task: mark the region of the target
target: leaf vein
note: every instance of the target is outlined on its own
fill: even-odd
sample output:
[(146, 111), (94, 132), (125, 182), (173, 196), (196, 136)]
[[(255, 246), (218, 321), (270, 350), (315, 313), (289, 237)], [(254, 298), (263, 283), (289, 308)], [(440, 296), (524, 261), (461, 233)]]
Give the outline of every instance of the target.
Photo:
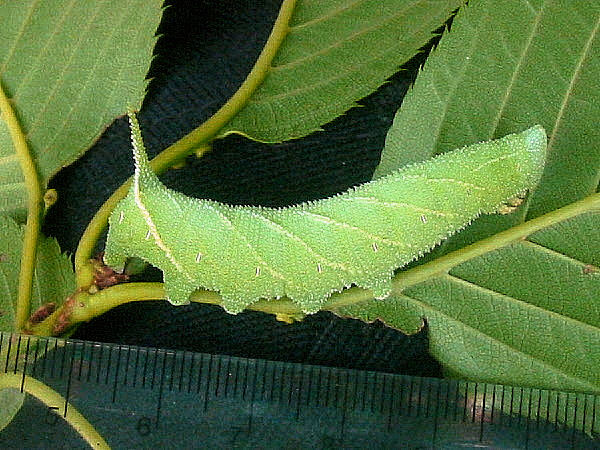
[(356, 1), (351, 1), (342, 6), (333, 9), (326, 14), (296, 25), (290, 27), (290, 31), (292, 31), (303, 28), (318, 23), (328, 20), (334, 17), (340, 13), (351, 9), (360, 4), (365, 3), (366, 0), (354, 0)]
[(520, 243), (523, 245), (527, 245), (531, 247), (536, 251), (543, 251), (556, 257), (567, 260), (571, 262), (574, 262), (580, 265), (584, 266), (588, 263), (579, 260), (566, 254), (546, 246), (530, 240), (524, 240)]
[(11, 163), (12, 162), (18, 162), (18, 158), (16, 153), (11, 153), (11, 154), (4, 156), (0, 157), (0, 165), (7, 165)]
[(555, 138), (559, 134), (557, 131), (560, 127), (564, 119), (568, 103), (573, 97), (572, 93), (575, 85), (580, 76), (583, 65), (587, 59), (592, 46), (592, 43), (598, 34), (600, 27), (600, 14), (583, 48), (576, 64), (569, 82), (568, 88), (565, 90), (559, 110), (556, 117), (552, 132), (549, 137), (548, 146), (548, 151), (551, 151)]
[(450, 281), (460, 283), (473, 290), (477, 290), (486, 293), (499, 295), (506, 299), (513, 301), (528, 310), (533, 311), (538, 311), (553, 317), (558, 318), (566, 322), (571, 322), (570, 329), (584, 328), (589, 332), (596, 333), (600, 332), (599, 328), (569, 316), (547, 309), (538, 306), (528, 302), (492, 289), (482, 286), (460, 277), (449, 273), (440, 275), (449, 279)]
[[(62, 130), (73, 122), (70, 119), (75, 112), (78, 101), (71, 104), (68, 114), (63, 114), (63, 119), (60, 125), (53, 134), (52, 140), (46, 140), (46, 146), (39, 152), (43, 153), (50, 149), (56, 140), (63, 134)], [(97, 68), (99, 64), (106, 60), (102, 57), (108, 50), (108, 46), (102, 46), (102, 52), (94, 60), (94, 64), (87, 72), (86, 80), (81, 82), (78, 94), (77, 99), (81, 99), (91, 83)], [(111, 32), (106, 39), (112, 39), (121, 30), (121, 26), (115, 26), (111, 28)], [(104, 104), (108, 106), (108, 101), (117, 90), (110, 88), (108, 96), (104, 96)], [(115, 84), (120, 83), (123, 67), (121, 67), (118, 75), (113, 80)], [(103, 121), (102, 115), (96, 115), (97, 121), (96, 125), (101, 125)], [(121, 20), (119, 24), (124, 21), (125, 14), (120, 15)], [(98, 10), (95, 9), (94, 16), (98, 16)], [(93, 19), (89, 24), (88, 28), (93, 24)], [(64, 77), (61, 77), (60, 83), (62, 83)], [(75, 50), (71, 56), (76, 55)], [(124, 8), (124, 12), (130, 9)]]
[(543, 360), (536, 356), (519, 349), (496, 337), (490, 335), (477, 328), (451, 316), (445, 313), (439, 309), (434, 307), (420, 299), (403, 294), (408, 299), (420, 305), (424, 309), (428, 309), (436, 313), (443, 315), (448, 321), (456, 323), (465, 328), (504, 347), (508, 348), (511, 352), (519, 354), (533, 360), (555, 373), (579, 384), (583, 383), (590, 388), (596, 390), (597, 386), (591, 383), (586, 379), (583, 380), (574, 375), (570, 374), (559, 368)]
[(272, 70), (277, 70), (288, 69), (303, 63), (320, 55), (326, 54), (333, 49), (338, 48), (344, 44), (352, 41), (356, 38), (373, 31), (381, 28), (393, 21), (402, 16), (405, 10), (409, 9), (420, 1), (418, 0), (407, 5), (396, 14), (386, 17), (386, 19), (371, 26), (359, 30), (351, 34), (344, 39), (337, 41), (326, 47), (322, 48), (315, 52), (289, 62), (271, 67)]
[(31, 5), (27, 13), (25, 20), (23, 20), (22, 25), (14, 40), (13, 45), (9, 51), (7, 52), (7, 56), (1, 68), (0, 66), (0, 74), (4, 73), (8, 64), (10, 63), (13, 56), (20, 40), (22, 39), (25, 34), (25, 30), (30, 23), (37, 5), (42, 1), (40, 0), (35, 0)]
[(16, 318), (16, 310), (15, 306), (16, 300), (16, 295), (15, 297), (16, 292), (11, 292), (9, 278), (5, 271), (0, 269), (1, 279), (4, 285), (5, 296), (8, 300), (7, 302), (3, 302), (3, 305), (7, 304), (10, 311), (4, 311), (5, 316), (7, 313), (9, 317)]
[[(480, 31), (481, 27), (476, 27), (469, 44), (469, 51), (466, 56), (469, 56), (469, 64), (461, 64), (460, 76), (457, 74), (451, 74), (452, 83), (450, 88), (446, 88), (447, 94), (448, 95), (442, 96), (437, 84), (432, 81), (431, 86), (434, 90), (437, 97), (443, 105), (440, 115), (439, 126), (435, 129), (436, 135), (435, 141), (439, 141), (442, 130), (442, 118), (447, 116), (451, 102), (446, 99), (454, 98), (464, 76), (464, 74), (469, 72), (469, 68), (471, 64), (471, 60), (470, 56), (474, 54), (476, 46), (481, 42), (480, 37)], [(468, 125), (471, 129), (472, 125), (469, 121)], [(442, 67), (448, 67), (447, 65)]]
[[(59, 33), (63, 25), (67, 18), (68, 14), (73, 8), (76, 2), (75, 0), (72, 0), (68, 6), (62, 10), (63, 14), (61, 16), (59, 21), (54, 28), (49, 38), (47, 39), (45, 44), (38, 53), (35, 62), (30, 61), (31, 67), (40, 67), (40, 60), (45, 56), (52, 44), (53, 40)], [(40, 104), (36, 110), (38, 114), (38, 119), (35, 119), (27, 131), (28, 134), (34, 129), (37, 122), (47, 108), (48, 105), (53, 98), (52, 93), (65, 77), (63, 75), (53, 86), (49, 91), (47, 96), (44, 102)], [(32, 70), (29, 71), (27, 76), (22, 79), (17, 87), (13, 100), (18, 103), (19, 93), (29, 81), (36, 72)], [(82, 39), (78, 42), (79, 46), (73, 46), (73, 50), (69, 56), (71, 58), (80, 45), (84, 45), (84, 40)], [(64, 74), (69, 66), (65, 64), (62, 70), (62, 74)]]
[[(371, 65), (378, 61), (386, 59), (389, 54), (397, 51), (397, 47), (391, 47), (378, 54), (374, 54), (373, 57), (366, 59), (360, 64), (346, 68), (346, 70), (340, 70), (335, 75), (328, 78), (324, 78), (319, 82), (277, 94), (271, 95), (265, 95), (259, 89), (260, 97), (256, 99), (257, 95), (253, 96), (247, 103), (258, 104), (270, 102), (274, 99), (280, 99), (304, 93), (312, 89), (319, 88), (330, 83), (338, 80), (353, 73), (359, 72), (364, 66)], [(283, 66), (276, 66), (270, 70), (272, 71)], [(416, 34), (421, 28), (415, 28), (414, 33)]]
[(5, 183), (0, 184), (0, 190), (11, 190), (12, 187), (20, 186), (21, 185), (25, 185), (25, 182), (23, 181), (19, 182)]
[(535, 37), (539, 28), (543, 11), (543, 5), (537, 13), (528, 1), (525, 1), (530, 8), (535, 16), (535, 20), (532, 26), (526, 42), (521, 52), (521, 55), (515, 60), (517, 61), (510, 79), (496, 113), (496, 117), (490, 121), (491, 126), (490, 130), (496, 130), (506, 108), (519, 74), (520, 74), (525, 62), (526, 57), (531, 49)]

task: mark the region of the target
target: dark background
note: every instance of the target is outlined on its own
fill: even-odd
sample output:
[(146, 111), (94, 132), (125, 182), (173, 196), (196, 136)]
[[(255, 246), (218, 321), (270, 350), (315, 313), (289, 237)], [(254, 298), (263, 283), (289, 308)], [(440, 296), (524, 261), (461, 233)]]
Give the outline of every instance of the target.
[[(379, 323), (369, 324), (320, 312), (292, 325), (277, 322), (273, 316), (250, 311), (232, 317), (219, 307), (194, 303), (188, 306), (174, 307), (164, 301), (123, 305), (79, 328), (73, 338), (168, 348), (426, 376), (440, 376), (440, 366), (428, 355), (426, 330), (410, 337)], [(238, 136), (232, 136), (214, 143), (212, 151), (200, 159), (189, 157), (184, 168), (170, 171), (161, 177), (166, 184), (189, 195), (235, 204), (281, 206), (328, 196), (369, 180), (378, 162), (388, 128), (407, 88), (426, 56), (424, 51), (372, 95), (359, 102), (365, 107), (353, 109), (324, 127), (325, 131), (296, 140), (274, 145), (259, 144)], [(212, 115), (236, 90), (250, 70), (270, 32), (281, 2), (274, 0), (185, 1), (177, 0), (166, 10), (158, 32), (160, 36), (149, 75), (148, 93), (139, 116), (147, 148), (152, 156), (188, 133)], [(50, 184), (59, 191), (59, 200), (49, 213), (43, 232), (58, 239), (63, 250), (73, 253), (86, 225), (103, 202), (133, 171), (127, 124), (121, 117), (109, 127), (94, 146), (77, 162), (61, 171)], [(148, 277), (160, 280), (160, 273), (150, 271)]]

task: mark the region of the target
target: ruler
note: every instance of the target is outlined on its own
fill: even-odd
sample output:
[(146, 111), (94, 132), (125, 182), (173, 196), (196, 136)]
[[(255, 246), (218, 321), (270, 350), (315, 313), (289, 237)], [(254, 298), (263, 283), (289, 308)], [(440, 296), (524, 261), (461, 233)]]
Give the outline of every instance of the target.
[[(600, 396), (461, 381), (427, 378), (217, 355), (72, 340), (50, 339), (0, 333), (0, 373), (22, 374), (23, 383), (27, 383), (26, 374), (52, 387), (84, 415), (114, 449), (152, 448), (156, 446), (186, 448), (424, 448), (459, 448), (529, 449), (600, 448)], [(85, 443), (58, 414), (66, 405), (45, 405), (28, 395), (25, 404), (15, 418), (0, 434), (0, 448), (87, 448)]]

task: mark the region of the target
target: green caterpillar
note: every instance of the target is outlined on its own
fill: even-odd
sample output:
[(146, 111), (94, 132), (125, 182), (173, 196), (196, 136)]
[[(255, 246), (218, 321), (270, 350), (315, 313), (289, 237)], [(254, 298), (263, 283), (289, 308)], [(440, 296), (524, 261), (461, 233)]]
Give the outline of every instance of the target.
[(539, 182), (545, 161), (546, 135), (542, 126), (535, 126), (521, 133), (509, 135), (501, 139), (477, 144), (444, 154), (425, 162), (405, 167), (385, 177), (356, 187), (330, 198), (279, 209), (228, 205), (209, 200), (191, 198), (165, 187), (150, 168), (136, 116), (130, 113), (135, 172), (130, 192), (117, 206), (111, 215), (104, 259), (107, 265), (119, 266), (127, 257), (136, 256), (163, 270), (167, 300), (176, 305), (187, 304), (191, 293), (200, 287), (221, 292), (224, 309), (236, 314), (259, 299), (290, 297), (306, 313), (316, 313), (332, 293), (353, 285), (371, 290), (375, 298), (384, 298), (390, 294), (394, 270), (417, 258), (481, 214), (499, 212), (510, 199), (523, 194)]

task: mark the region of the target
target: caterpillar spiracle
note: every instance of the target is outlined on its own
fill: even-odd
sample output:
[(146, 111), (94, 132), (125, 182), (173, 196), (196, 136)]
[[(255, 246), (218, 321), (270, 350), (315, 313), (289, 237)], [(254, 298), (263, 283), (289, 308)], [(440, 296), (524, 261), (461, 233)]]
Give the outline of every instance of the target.
[(187, 304), (191, 293), (200, 287), (220, 292), (223, 307), (229, 312), (238, 313), (259, 299), (289, 297), (306, 313), (316, 313), (332, 293), (353, 285), (370, 290), (375, 298), (382, 299), (391, 294), (391, 281), (394, 271), (422, 255), (480, 215), (499, 212), (510, 199), (536, 187), (543, 170), (546, 152), (546, 133), (540, 125), (500, 139), (476, 144), (443, 154), (427, 161), (402, 168), (385, 177), (360, 185), (333, 197), (282, 208), (231, 206), (210, 200), (191, 198), (165, 187), (150, 168), (136, 116), (129, 113), (136, 170), (129, 193), (112, 211), (104, 259), (107, 265), (119, 266), (128, 257), (137, 256), (162, 270), (168, 300), (175, 305)]

